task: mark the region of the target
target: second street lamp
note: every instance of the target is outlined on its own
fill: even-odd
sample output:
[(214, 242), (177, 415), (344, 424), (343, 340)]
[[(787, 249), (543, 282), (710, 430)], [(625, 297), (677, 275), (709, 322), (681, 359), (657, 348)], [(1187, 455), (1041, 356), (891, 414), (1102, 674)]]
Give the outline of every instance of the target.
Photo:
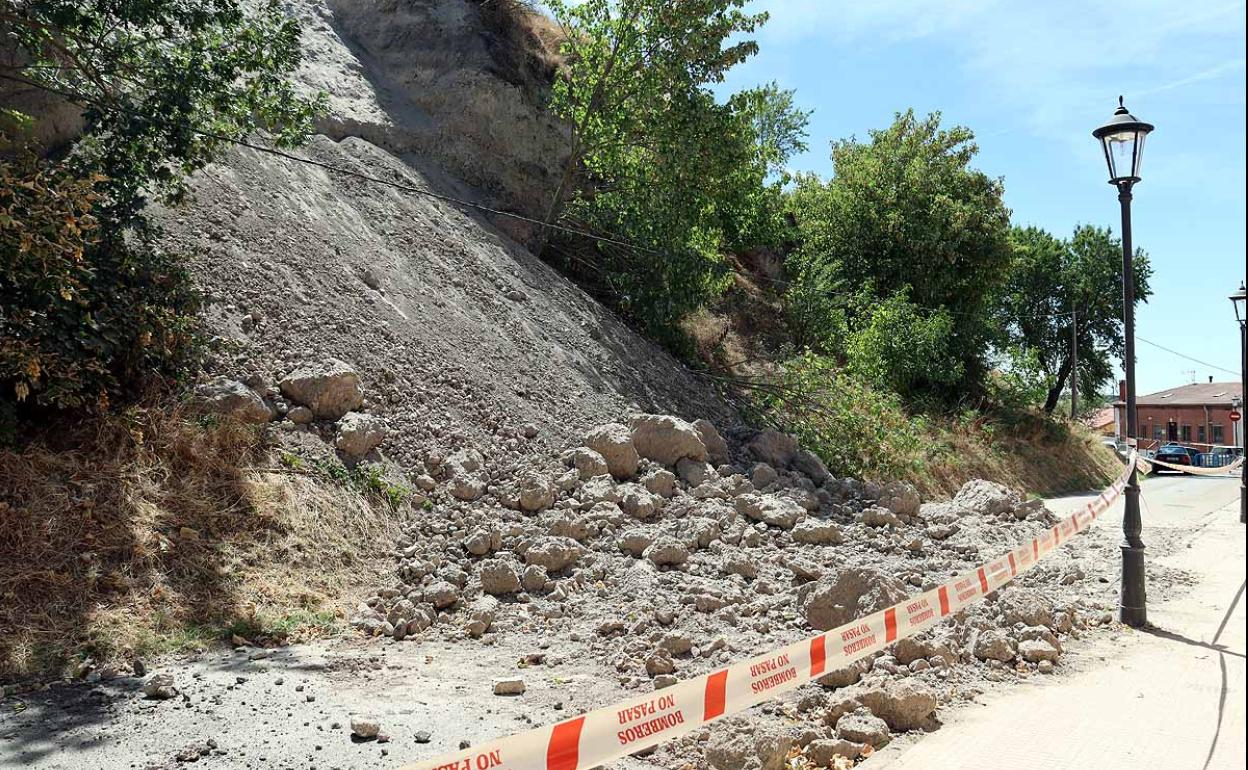
[[(1235, 309), (1235, 313), (1241, 329), (1241, 404), (1248, 407), (1248, 294), (1242, 282), (1238, 292), (1230, 297)], [(1240, 523), (1248, 522), (1248, 424), (1243, 419), (1243, 410), (1241, 416), (1237, 424), (1240, 441), (1241, 453), (1244, 463), (1241, 469), (1240, 510)]]
[[(1093, 136), (1101, 142), (1110, 175), (1109, 183), (1117, 187), (1122, 220), (1124, 344), (1124, 370), (1126, 382), (1126, 419), (1128, 440), (1138, 447), (1136, 406), (1134, 323), (1135, 290), (1132, 263), (1133, 256), (1130, 206), (1133, 185), (1138, 182), (1145, 139), (1153, 129), (1152, 125), (1138, 120), (1127, 111), (1120, 95), (1119, 106), (1107, 123), (1093, 131)], [(1139, 500), (1140, 491), (1136, 468), (1132, 466), (1125, 491), (1122, 554), (1122, 575), (1119, 614), (1120, 622), (1135, 627), (1142, 627), (1147, 621), (1145, 587), (1144, 550)]]

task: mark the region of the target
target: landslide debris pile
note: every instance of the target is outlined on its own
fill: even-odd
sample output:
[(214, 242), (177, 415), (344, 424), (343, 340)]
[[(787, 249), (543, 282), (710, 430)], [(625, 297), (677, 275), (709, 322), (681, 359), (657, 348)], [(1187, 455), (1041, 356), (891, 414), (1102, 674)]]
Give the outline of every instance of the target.
[[(473, 449), (431, 459), (428, 473), (417, 480), (432, 507), (413, 518), (396, 547), (396, 579), (359, 606), (351, 622), (362, 631), (403, 641), (438, 636), (486, 645), (527, 639), (534, 649), (528, 664), (554, 666), (573, 657), (600, 660), (625, 689), (655, 689), (843, 623), (926, 590), (1051, 527), (1057, 519), (1049, 510), (989, 481), (972, 481), (949, 503), (924, 503), (911, 485), (895, 482), (881, 485), (831, 476), (818, 458), (781, 432), (734, 430), (727, 438), (705, 419), (691, 423), (668, 415), (637, 414), (628, 422), (599, 425), (558, 456), (497, 465)], [(1052, 671), (1062, 652), (1062, 639), (1079, 628), (1104, 622), (1104, 608), (1078, 590), (1077, 539), (1009, 588), (918, 638), (900, 641), (891, 651), (820, 679), (831, 694), (805, 687), (777, 705), (660, 750), (701, 756), (715, 768), (772, 767), (794, 745), (814, 754), (854, 758), (888, 742), (891, 732), (923, 727), (940, 702), (967, 696), (966, 683)], [(785, 715), (801, 715), (801, 730)]]

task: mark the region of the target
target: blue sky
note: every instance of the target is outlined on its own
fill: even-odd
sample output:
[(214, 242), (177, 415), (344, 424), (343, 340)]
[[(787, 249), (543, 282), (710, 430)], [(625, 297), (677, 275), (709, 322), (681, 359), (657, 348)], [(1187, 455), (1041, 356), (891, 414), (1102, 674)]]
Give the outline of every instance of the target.
[(830, 174), (829, 142), (888, 125), (896, 110), (942, 111), (945, 121), (973, 128), (981, 148), (976, 164), (989, 175), (1005, 177), (1006, 200), (1017, 224), (1035, 224), (1065, 236), (1080, 222), (1119, 227), (1119, 207), (1091, 130), (1109, 117), (1121, 93), (1135, 116), (1157, 125), (1149, 139), (1133, 209), (1135, 243), (1152, 258), (1154, 296), (1138, 313), (1138, 336), (1232, 371), (1220, 371), (1138, 343), (1138, 391), (1145, 393), (1187, 382), (1193, 369), (1197, 379), (1236, 380), (1239, 369), (1239, 333), (1228, 298), (1245, 276), (1245, 7), (1243, 2), (1142, 0), (1133, 3), (966, 0), (755, 0), (751, 7), (771, 12), (771, 19), (758, 35), (760, 54), (734, 71), (725, 87), (734, 90), (773, 80), (795, 91), (798, 104), (813, 111), (808, 152), (792, 161), (792, 168)]

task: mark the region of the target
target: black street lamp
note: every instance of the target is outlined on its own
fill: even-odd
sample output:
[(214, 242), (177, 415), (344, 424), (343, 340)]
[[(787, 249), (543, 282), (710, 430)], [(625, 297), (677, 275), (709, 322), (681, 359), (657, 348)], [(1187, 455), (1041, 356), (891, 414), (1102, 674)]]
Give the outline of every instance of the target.
[[(1230, 296), (1241, 331), (1241, 404), (1248, 404), (1248, 306), (1248, 294), (1245, 289), (1245, 285), (1241, 282), (1238, 292)], [(1245, 460), (1241, 470), (1241, 501), (1240, 520), (1242, 524), (1248, 521), (1248, 425), (1243, 420), (1242, 410), (1239, 425), (1240, 444)]]
[[(1093, 131), (1093, 136), (1101, 142), (1110, 175), (1109, 183), (1117, 187), (1122, 219), (1124, 340), (1124, 366), (1126, 382), (1126, 416), (1129, 441), (1138, 448), (1136, 404), (1134, 325), (1134, 282), (1132, 264), (1133, 254), (1130, 209), (1133, 185), (1140, 181), (1139, 173), (1146, 136), (1153, 130), (1153, 126), (1138, 120), (1127, 111), (1120, 95), (1118, 108), (1107, 123)], [(1144, 545), (1141, 538), (1142, 526), (1139, 503), (1140, 492), (1136, 468), (1132, 466), (1125, 491), (1125, 507), (1123, 523), (1124, 540), (1121, 546), (1123, 560), (1119, 616), (1120, 621), (1133, 627), (1142, 627), (1147, 621), (1145, 588)]]

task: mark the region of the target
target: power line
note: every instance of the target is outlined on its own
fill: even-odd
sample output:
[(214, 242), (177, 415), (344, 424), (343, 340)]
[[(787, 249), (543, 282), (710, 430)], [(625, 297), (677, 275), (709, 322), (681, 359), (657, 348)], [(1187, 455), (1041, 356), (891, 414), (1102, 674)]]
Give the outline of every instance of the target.
[(517, 213), (497, 209), (473, 202), (405, 184), (384, 179), (325, 162), (299, 156), (275, 148), (257, 144), (241, 139), (198, 129), (186, 124), (177, 124), (157, 119), (117, 105), (108, 104), (92, 97), (69, 92), (27, 79), (0, 73), (0, 78), (34, 87), (62, 97), (76, 103), (84, 102), (101, 109), (126, 113), (145, 121), (184, 129), (203, 137), (236, 145), (291, 161), (318, 167), (325, 170), (442, 201), (455, 205), (495, 215), (507, 217), (559, 231), (660, 256), (669, 256), (664, 252), (623, 240), (553, 223), (549, 223)]
[[(137, 111), (81, 94), (77, 94), (26, 78), (0, 73), (0, 78), (43, 90), (79, 104), (86, 103), (101, 109), (124, 113), (148, 122), (184, 129), (201, 136), (295, 162), (320, 168), (324, 170), (489, 214), (506, 217), (588, 239), (662, 257), (671, 257), (670, 253), (625, 240), (615, 236), (597, 234), (587, 230), (544, 221), (513, 212), (506, 211), (406, 184), (385, 179), (238, 138), (194, 128), (186, 123), (179, 124), (142, 114)], [(728, 268), (726, 272), (787, 287), (795, 285), (795, 281), (750, 274)], [(1039, 312), (1019, 314), (1027, 318), (1060, 317), (1072, 317), (1076, 311)], [(817, 292), (824, 297), (852, 298), (861, 296), (854, 292), (827, 291)], [(944, 306), (927, 310), (945, 312), (951, 315), (979, 317), (978, 313), (952, 310)], [(723, 266), (708, 260), (715, 268), (724, 270)]]
[(1240, 376), (1241, 372), (1235, 371), (1206, 362), (1166, 347), (1136, 335), (1135, 339), (1151, 346), (1201, 365), (1233, 375)]

